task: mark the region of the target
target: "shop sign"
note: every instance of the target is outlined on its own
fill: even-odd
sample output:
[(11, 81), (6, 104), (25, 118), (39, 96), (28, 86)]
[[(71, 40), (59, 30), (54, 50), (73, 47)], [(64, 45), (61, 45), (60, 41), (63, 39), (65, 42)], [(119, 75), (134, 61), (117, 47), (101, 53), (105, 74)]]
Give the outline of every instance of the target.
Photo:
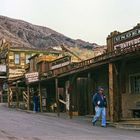
[(29, 73), (25, 74), (25, 76), (27, 83), (35, 82), (39, 80), (39, 73), (37, 72), (32, 72), (34, 73)]
[(51, 70), (59, 68), (70, 64), (71, 60), (69, 56), (65, 57), (64, 57), (56, 60), (52, 62), (51, 63), (51, 67), (50, 68)]
[(139, 27), (137, 28), (136, 28), (132, 30), (125, 32), (114, 37), (114, 44), (116, 44), (120, 43), (124, 41), (133, 39), (139, 36), (140, 36), (140, 27)]
[(127, 41), (116, 45), (114, 45), (114, 49), (116, 50), (117, 49), (124, 48), (135, 45), (140, 44), (140, 37), (138, 37), (138, 38)]
[(51, 67), (51, 70), (59, 68), (70, 64), (70, 62), (63, 62), (65, 63), (58, 64)]
[(12, 68), (14, 69), (9, 69), (9, 78), (12, 78), (24, 75), (25, 71), (25, 69), (16, 69)]

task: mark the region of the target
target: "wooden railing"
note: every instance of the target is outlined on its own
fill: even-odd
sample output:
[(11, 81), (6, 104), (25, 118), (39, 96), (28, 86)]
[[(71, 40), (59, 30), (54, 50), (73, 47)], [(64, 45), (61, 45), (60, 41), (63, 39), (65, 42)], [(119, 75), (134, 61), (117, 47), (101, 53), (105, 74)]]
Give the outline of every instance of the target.
[(123, 55), (130, 53), (135, 51), (140, 50), (140, 43), (138, 44), (127, 47), (111, 51), (112, 52), (108, 52), (98, 56), (91, 59), (86, 60), (79, 63), (78, 62), (78, 67), (80, 67), (95, 63), (99, 62), (100, 61), (112, 58)]
[(95, 63), (97, 63), (101, 61), (107, 60), (108, 59), (112, 59), (116, 57), (128, 54), (136, 51), (140, 51), (140, 43), (137, 43), (139, 44), (129, 46), (124, 48), (117, 49), (110, 52), (107, 52), (103, 54), (93, 58), (83, 61), (79, 62), (80, 63), (71, 64), (62, 68), (56, 69), (55, 69), (50, 72), (52, 74), (48, 74), (49, 77), (51, 77), (65, 73), (67, 73), (74, 70), (79, 69), (83, 67), (85, 67), (91, 65)]

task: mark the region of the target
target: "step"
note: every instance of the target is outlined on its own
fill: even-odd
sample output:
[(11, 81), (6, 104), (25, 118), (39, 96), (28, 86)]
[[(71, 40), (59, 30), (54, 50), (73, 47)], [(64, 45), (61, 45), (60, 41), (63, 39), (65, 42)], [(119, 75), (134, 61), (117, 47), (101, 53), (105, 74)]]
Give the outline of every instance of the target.
[(112, 126), (118, 128), (132, 130), (136, 130), (140, 131), (140, 122), (117, 122), (115, 123), (109, 123), (109, 126)]

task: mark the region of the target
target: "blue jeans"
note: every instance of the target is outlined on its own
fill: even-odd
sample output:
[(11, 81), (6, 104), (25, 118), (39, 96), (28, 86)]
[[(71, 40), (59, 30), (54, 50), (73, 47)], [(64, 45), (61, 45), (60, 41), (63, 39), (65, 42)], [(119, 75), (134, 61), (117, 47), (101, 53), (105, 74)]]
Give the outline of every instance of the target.
[(106, 126), (106, 111), (105, 107), (101, 108), (102, 107), (95, 107), (95, 115), (93, 116), (92, 123), (96, 123), (96, 122), (100, 116), (101, 114), (102, 121), (101, 122), (101, 126)]
[(33, 103), (33, 111), (36, 112), (38, 111), (38, 107), (37, 103)]

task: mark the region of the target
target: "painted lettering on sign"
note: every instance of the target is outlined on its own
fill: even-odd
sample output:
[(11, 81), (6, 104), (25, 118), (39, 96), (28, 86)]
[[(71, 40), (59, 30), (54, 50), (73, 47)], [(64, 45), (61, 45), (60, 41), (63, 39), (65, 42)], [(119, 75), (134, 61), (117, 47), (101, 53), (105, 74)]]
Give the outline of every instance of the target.
[(51, 70), (59, 68), (70, 64), (71, 61), (69, 60), (71, 60), (69, 56), (67, 56), (56, 60), (52, 62), (51, 63), (51, 67), (50, 68)]
[(69, 62), (65, 62), (57, 65), (52, 66), (51, 69), (56, 69), (67, 65), (71, 63)]
[(13, 69), (15, 68), (11, 69), (10, 67), (9, 72), (9, 76), (7, 77), (12, 78), (22, 76), (24, 75), (25, 71), (25, 69)]
[(134, 29), (124, 33), (118, 35), (114, 37), (114, 44), (120, 43), (127, 40), (140, 36), (140, 27), (135, 29)]
[(115, 45), (114, 46), (115, 51), (117, 49), (123, 48), (131, 46), (138, 44), (140, 44), (140, 36), (139, 38), (130, 40), (131, 41), (126, 41), (126, 42)]
[(32, 72), (34, 73), (29, 73), (25, 74), (25, 78), (38, 77), (38, 72)]
[(39, 80), (39, 73), (37, 72), (32, 72), (34, 73), (29, 73), (25, 74), (26, 81), (29, 83), (34, 82)]

